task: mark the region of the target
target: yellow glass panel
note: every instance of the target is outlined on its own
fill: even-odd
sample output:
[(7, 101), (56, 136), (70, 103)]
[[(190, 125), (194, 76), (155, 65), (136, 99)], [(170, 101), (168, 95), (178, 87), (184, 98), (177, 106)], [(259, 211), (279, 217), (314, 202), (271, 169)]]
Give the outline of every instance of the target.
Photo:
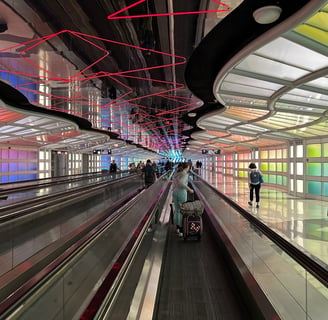
[(268, 151), (266, 150), (262, 150), (264, 151), (260, 151), (260, 158), (263, 159), (268, 159)]
[(328, 14), (325, 12), (319, 12), (316, 14), (307, 21), (306, 20), (306, 24), (312, 25), (314, 27), (319, 27), (317, 28), (328, 30)]
[(275, 159), (276, 157), (276, 150), (270, 150), (269, 153), (269, 159)]
[(314, 40), (326, 46), (328, 46), (328, 35), (327, 31), (321, 30), (311, 26), (307, 25), (300, 25), (299, 27), (295, 28), (295, 31), (303, 35), (304, 36)]
[(282, 151), (283, 150), (279, 149), (277, 151), (277, 159), (283, 158), (282, 157)]

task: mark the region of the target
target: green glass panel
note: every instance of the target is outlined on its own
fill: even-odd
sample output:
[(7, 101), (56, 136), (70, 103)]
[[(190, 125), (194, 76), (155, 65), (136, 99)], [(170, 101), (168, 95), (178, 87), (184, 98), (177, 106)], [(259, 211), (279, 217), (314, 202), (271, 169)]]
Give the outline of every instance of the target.
[(274, 163), (270, 162), (269, 165), (269, 171), (276, 171), (276, 163)]
[(306, 146), (306, 156), (309, 157), (321, 157), (321, 144), (310, 144)]
[(276, 184), (276, 175), (269, 175), (269, 183)]
[(326, 177), (328, 176), (328, 163), (323, 163), (323, 176)]
[(263, 177), (264, 183), (269, 182), (268, 174), (263, 174)]
[(321, 163), (307, 163), (307, 175), (314, 176), (321, 176)]
[(283, 172), (286, 173), (287, 171), (287, 163), (283, 163)]
[(282, 163), (277, 163), (276, 166), (276, 171), (281, 172), (282, 172)]
[(263, 171), (268, 171), (268, 163), (263, 163), (263, 161), (260, 165), (260, 170)]
[(323, 196), (328, 196), (328, 183), (326, 182), (324, 183), (323, 184)]
[(282, 185), (283, 183), (283, 177), (281, 175), (277, 175), (277, 183), (278, 185)]
[(328, 143), (324, 143), (326, 144), (323, 144), (323, 155), (324, 157), (328, 157)]
[(239, 171), (238, 174), (239, 177), (243, 178), (247, 178), (248, 176), (248, 172), (244, 171)]
[(321, 182), (313, 181), (308, 181), (307, 184), (307, 189), (309, 194), (320, 195), (321, 195)]
[(287, 177), (285, 176), (283, 176), (283, 186), (287, 186)]

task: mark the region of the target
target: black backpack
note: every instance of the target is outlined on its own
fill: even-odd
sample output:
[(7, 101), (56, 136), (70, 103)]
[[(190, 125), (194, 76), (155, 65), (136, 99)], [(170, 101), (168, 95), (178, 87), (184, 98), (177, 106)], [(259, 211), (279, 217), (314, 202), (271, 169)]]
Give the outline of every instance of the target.
[(255, 185), (260, 183), (260, 175), (259, 171), (255, 170), (251, 170), (250, 175), (250, 183)]

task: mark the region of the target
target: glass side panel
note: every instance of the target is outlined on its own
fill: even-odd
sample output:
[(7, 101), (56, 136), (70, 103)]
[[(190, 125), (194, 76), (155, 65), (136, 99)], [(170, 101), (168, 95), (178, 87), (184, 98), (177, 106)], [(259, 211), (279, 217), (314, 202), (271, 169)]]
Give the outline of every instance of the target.
[(303, 69), (298, 68), (265, 58), (253, 55), (250, 55), (239, 64), (237, 65), (236, 69), (255, 73), (260, 74), (271, 77), (288, 81), (294, 81), (308, 74), (309, 72)]

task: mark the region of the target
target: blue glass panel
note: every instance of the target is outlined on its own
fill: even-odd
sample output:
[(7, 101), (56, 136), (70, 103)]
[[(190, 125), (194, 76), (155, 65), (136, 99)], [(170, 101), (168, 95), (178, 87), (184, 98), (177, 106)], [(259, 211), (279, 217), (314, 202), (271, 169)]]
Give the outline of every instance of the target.
[(17, 171), (17, 169), (18, 167), (16, 162), (11, 162), (9, 165), (9, 170), (10, 172)]

